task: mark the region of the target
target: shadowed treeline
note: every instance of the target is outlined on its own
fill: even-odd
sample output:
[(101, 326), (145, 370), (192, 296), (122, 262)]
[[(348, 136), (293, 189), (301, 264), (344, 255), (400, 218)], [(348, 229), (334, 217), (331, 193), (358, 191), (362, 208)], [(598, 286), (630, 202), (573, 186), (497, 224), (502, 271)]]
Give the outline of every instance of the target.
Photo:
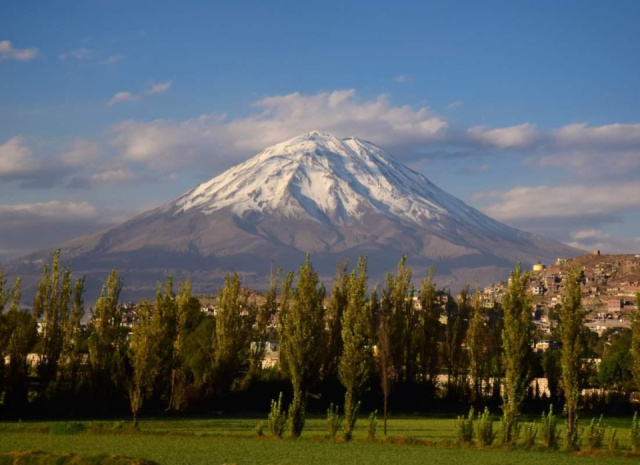
[[(576, 269), (568, 279), (567, 294), (550, 318), (554, 320), (552, 338), (563, 344), (542, 354), (532, 351), (533, 343), (544, 336), (536, 333), (531, 322), (531, 301), (526, 284), (528, 276), (516, 267), (501, 305), (485, 308), (479, 292), (472, 293), (467, 286), (456, 297), (434, 285), (433, 268), (417, 290), (412, 283), (412, 273), (403, 256), (395, 273), (388, 273), (382, 286), (369, 288), (366, 259), (362, 258), (352, 269), (346, 262), (338, 267), (330, 291), (324, 288), (308, 256), (297, 273), (272, 272), (269, 291), (257, 296), (242, 287), (238, 274), (230, 273), (217, 295), (212, 315), (201, 311), (202, 304), (192, 295), (189, 280), (175, 288), (172, 277), (158, 287), (155, 298), (124, 307), (119, 299), (123, 283), (117, 271), (110, 273), (94, 308), (86, 311), (83, 299), (84, 279), (73, 280), (70, 268), (62, 266), (56, 253), (51, 264), (44, 267), (31, 314), (20, 309), (21, 292), (19, 279), (10, 289), (0, 273), (0, 346), (6, 363), (0, 365), (3, 417), (115, 415), (131, 410), (136, 422), (140, 412), (189, 412), (193, 413), (265, 411), (281, 391), (294, 437), (303, 432), (305, 412), (325, 412), (329, 404), (339, 405), (344, 419), (345, 436), (348, 440), (358, 414), (379, 410), (385, 419), (388, 411), (453, 413), (471, 407), (503, 412), (504, 442), (510, 442), (518, 427), (520, 413), (546, 411), (550, 405), (568, 406), (569, 418), (577, 425), (577, 408), (631, 412), (628, 396), (640, 374), (639, 322), (635, 321), (632, 330), (598, 336), (584, 328), (579, 289), (580, 272)], [(581, 388), (607, 388), (607, 397), (583, 397)], [(262, 363), (266, 349), (279, 348), (274, 367)], [(543, 393), (534, 378), (546, 378), (548, 388)], [(582, 362), (602, 357), (599, 368)], [(86, 312), (92, 314), (88, 325), (82, 324)]]

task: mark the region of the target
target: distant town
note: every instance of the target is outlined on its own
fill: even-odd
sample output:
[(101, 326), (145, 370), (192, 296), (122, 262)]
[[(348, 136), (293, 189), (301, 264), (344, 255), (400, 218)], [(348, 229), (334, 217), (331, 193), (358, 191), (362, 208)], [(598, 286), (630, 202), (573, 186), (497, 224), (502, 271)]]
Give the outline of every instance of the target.
[[(636, 309), (635, 295), (640, 291), (640, 255), (627, 254), (623, 255), (603, 255), (597, 250), (591, 254), (569, 259), (558, 258), (554, 264), (549, 266), (540, 262), (532, 266), (529, 279), (529, 290), (533, 298), (532, 318), (540, 334), (549, 336), (552, 330), (549, 312), (554, 310), (560, 304), (565, 290), (564, 282), (570, 268), (577, 267), (582, 269), (581, 289), (582, 293), (582, 304), (587, 313), (585, 324), (589, 329), (601, 335), (606, 329), (621, 328), (630, 328), (631, 316)], [(483, 304), (485, 308), (493, 308), (502, 302), (502, 297), (508, 288), (508, 282), (504, 281), (484, 288), (482, 292)], [(542, 349), (548, 347), (548, 342), (539, 342), (537, 348)]]

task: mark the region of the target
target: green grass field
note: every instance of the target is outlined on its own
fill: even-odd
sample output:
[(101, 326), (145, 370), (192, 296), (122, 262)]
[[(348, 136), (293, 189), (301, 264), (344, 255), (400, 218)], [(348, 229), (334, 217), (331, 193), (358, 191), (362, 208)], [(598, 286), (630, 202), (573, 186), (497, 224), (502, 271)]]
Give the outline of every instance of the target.
[[(301, 464), (306, 465), (325, 464), (410, 464), (439, 463), (469, 465), (497, 464), (536, 465), (552, 461), (556, 464), (594, 464), (635, 463), (639, 458), (633, 458), (584, 455), (571, 455), (561, 452), (488, 449), (458, 448), (450, 445), (454, 440), (453, 421), (449, 419), (407, 418), (395, 418), (389, 421), (389, 435), (398, 438), (395, 443), (388, 441), (366, 442), (365, 437), (365, 419), (359, 420), (354, 441), (348, 444), (324, 440), (324, 419), (309, 419), (300, 440), (256, 438), (253, 431), (258, 419), (219, 418), (207, 420), (196, 419), (148, 420), (140, 422), (140, 432), (133, 432), (128, 426), (111, 422), (83, 422), (88, 430), (79, 434), (51, 434), (46, 431), (56, 429), (53, 423), (0, 423), (0, 452), (22, 450), (39, 450), (51, 453), (112, 454), (143, 458), (167, 465), (192, 464)], [(628, 448), (628, 426), (631, 419), (612, 419), (606, 423), (617, 428), (622, 448)], [(433, 441), (434, 445), (420, 444), (424, 440)]]

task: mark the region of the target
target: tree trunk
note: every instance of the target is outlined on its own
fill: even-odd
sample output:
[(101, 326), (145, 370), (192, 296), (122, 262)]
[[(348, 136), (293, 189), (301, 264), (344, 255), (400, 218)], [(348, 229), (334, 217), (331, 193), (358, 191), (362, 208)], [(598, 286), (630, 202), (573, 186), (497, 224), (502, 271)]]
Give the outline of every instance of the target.
[(346, 441), (350, 441), (352, 438), (353, 431), (357, 418), (360, 402), (356, 402), (353, 393), (351, 389), (347, 389), (347, 391), (345, 394), (345, 403), (344, 410), (345, 414), (344, 421), (344, 437)]
[(289, 410), (290, 414), (289, 413), (291, 424), (291, 433), (292, 437), (296, 438), (300, 437), (302, 430), (304, 426), (304, 411), (305, 407), (304, 396), (304, 392), (299, 388), (294, 390), (294, 396)]
[(388, 395), (386, 394), (384, 395), (383, 414), (383, 426), (384, 434), (386, 437), (387, 433), (387, 413)]

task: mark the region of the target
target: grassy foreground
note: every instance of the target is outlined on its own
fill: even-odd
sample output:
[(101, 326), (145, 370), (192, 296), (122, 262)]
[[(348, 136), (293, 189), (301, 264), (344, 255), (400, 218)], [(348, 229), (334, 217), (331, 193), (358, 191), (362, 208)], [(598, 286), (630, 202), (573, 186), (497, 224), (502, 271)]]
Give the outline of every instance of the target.
[(70, 453), (58, 454), (52, 454), (41, 451), (19, 451), (15, 452), (0, 453), (0, 465), (47, 465), (51, 464), (62, 465), (155, 465), (154, 463), (141, 459), (137, 459), (117, 456), (99, 455), (79, 455)]
[[(102, 454), (144, 458), (162, 464), (276, 464), (280, 465), (295, 464), (314, 465), (340, 463), (385, 465), (401, 463), (405, 464), (444, 463), (448, 465), (491, 464), (535, 465), (552, 460), (557, 464), (593, 464), (634, 463), (638, 458), (571, 455), (561, 452), (488, 449), (462, 448), (437, 446), (454, 441), (453, 422), (449, 419), (406, 418), (389, 421), (390, 432), (397, 440), (371, 443), (364, 440), (364, 418), (357, 423), (355, 440), (348, 444), (324, 440), (324, 419), (309, 419), (301, 440), (257, 438), (252, 434), (257, 419), (169, 420), (142, 421), (140, 432), (131, 431), (125, 424), (110, 422), (84, 422), (88, 430), (78, 434), (51, 434), (46, 431), (56, 431), (55, 423), (0, 423), (0, 451), (37, 450), (58, 454), (69, 453), (92, 455)], [(622, 447), (626, 447), (628, 431), (624, 428), (626, 421), (609, 421), (612, 426), (617, 427)], [(425, 440), (432, 441), (437, 445), (427, 446), (418, 443)]]

